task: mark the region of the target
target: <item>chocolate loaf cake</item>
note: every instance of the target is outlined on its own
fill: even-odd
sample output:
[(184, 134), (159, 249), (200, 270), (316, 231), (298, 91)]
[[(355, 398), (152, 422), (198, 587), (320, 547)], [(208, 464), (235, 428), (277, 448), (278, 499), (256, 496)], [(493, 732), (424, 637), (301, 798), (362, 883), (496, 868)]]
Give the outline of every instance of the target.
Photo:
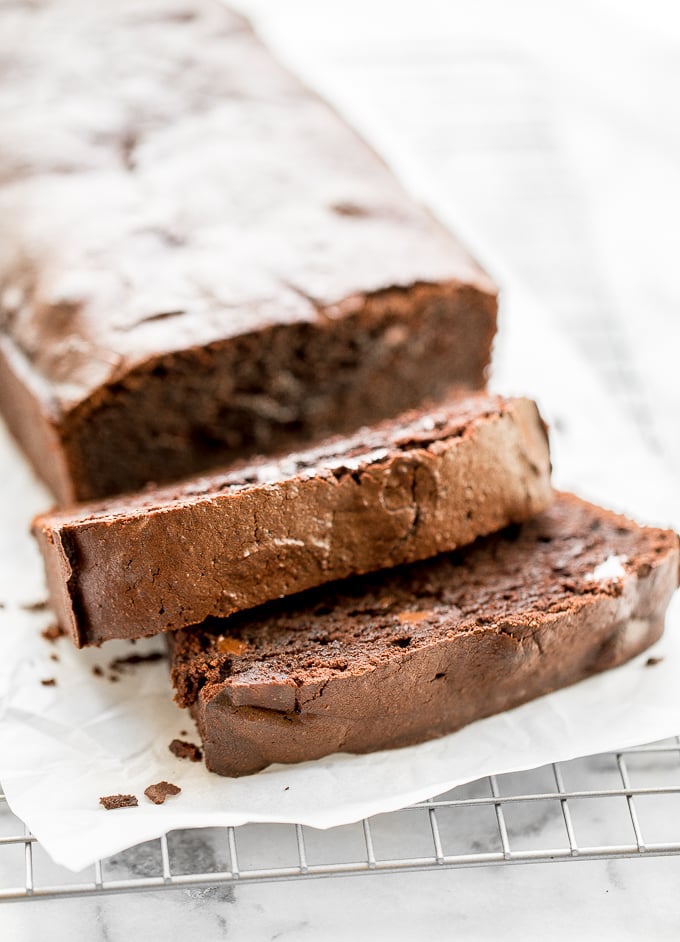
[(214, 0), (120, 0), (103, 4), (82, 0), (47, 0), (2, 7), (0, 16), (0, 406), (8, 425), (61, 503), (94, 499), (203, 471), (251, 454), (279, 452), (329, 434), (348, 432), (462, 387), (483, 388), (495, 326), (495, 286), (451, 235), (407, 195), (383, 163), (330, 108), (275, 62), (242, 19)]
[(533, 401), (478, 395), (453, 401), (444, 409), (408, 414), (277, 460), (262, 459), (177, 485), (41, 516), (33, 525), (45, 561), (52, 604), (60, 624), (80, 646), (115, 638), (134, 638), (195, 624), (212, 615), (222, 616), (340, 578), (435, 555), (522, 520), (545, 508), (551, 498), (549, 451), (544, 426)]
[(672, 532), (643, 527), (567, 495), (560, 495), (543, 514), (462, 550), (375, 576), (364, 576), (168, 636), (172, 651), (172, 673), (178, 704), (190, 707), (202, 737), (207, 765), (212, 771), (231, 776), (253, 773), (272, 763), (300, 762), (339, 751), (360, 753), (412, 744), (449, 733), (465, 725), (625, 662), (656, 640), (662, 632), (666, 606), (678, 582), (678, 537)]

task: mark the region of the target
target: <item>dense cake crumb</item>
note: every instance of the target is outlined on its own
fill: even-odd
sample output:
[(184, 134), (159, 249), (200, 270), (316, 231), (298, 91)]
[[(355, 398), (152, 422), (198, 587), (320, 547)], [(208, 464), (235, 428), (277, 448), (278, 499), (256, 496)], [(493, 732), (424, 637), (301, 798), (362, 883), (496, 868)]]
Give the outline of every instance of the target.
[(162, 781), (150, 786), (145, 789), (144, 794), (155, 804), (159, 805), (165, 803), (166, 797), (176, 795), (181, 792), (181, 788), (173, 784), (166, 781)]
[(107, 810), (112, 810), (129, 807), (138, 807), (138, 801), (135, 795), (128, 794), (118, 794), (116, 795), (104, 796), (99, 799), (101, 805)]
[(202, 757), (202, 753), (199, 747), (192, 743), (178, 739), (174, 739), (169, 745), (169, 749), (177, 758), (188, 759), (193, 762), (199, 762)]

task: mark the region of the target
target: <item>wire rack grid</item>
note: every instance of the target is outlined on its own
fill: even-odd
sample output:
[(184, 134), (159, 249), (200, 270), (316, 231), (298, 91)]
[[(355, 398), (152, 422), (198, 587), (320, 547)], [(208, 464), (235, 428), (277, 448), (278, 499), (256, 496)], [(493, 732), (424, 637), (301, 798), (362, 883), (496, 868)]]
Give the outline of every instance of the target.
[[(55, 865), (0, 795), (0, 902), (177, 889), (229, 887), (238, 884), (386, 873), (583, 860), (680, 855), (680, 742), (679, 738), (569, 762), (555, 763), (529, 772), (489, 777), (396, 812), (376, 816), (353, 825), (322, 831), (296, 825), (255, 825), (173, 832), (97, 863), (77, 875)], [(677, 822), (676, 835), (669, 831), (669, 822)]]

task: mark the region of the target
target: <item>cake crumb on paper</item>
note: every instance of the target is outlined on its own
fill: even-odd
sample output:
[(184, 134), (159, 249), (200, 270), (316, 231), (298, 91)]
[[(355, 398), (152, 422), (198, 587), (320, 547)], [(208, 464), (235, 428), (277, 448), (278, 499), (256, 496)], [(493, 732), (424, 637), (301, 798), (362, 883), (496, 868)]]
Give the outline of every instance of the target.
[(173, 796), (181, 793), (181, 788), (167, 781), (162, 781), (146, 788), (144, 792), (145, 796), (156, 805), (163, 804), (168, 796)]
[(65, 633), (59, 625), (53, 624), (44, 629), (41, 633), (42, 638), (52, 643), (56, 642), (60, 637), (64, 636)]
[(47, 600), (43, 599), (35, 602), (21, 604), (20, 608), (25, 611), (34, 612), (44, 611), (48, 608), (48, 604)]
[(160, 652), (150, 652), (152, 653), (142, 655), (138, 654), (132, 654), (128, 656), (117, 658), (111, 661), (108, 666), (108, 670), (113, 673), (122, 673), (127, 667), (156, 662), (165, 659), (165, 655)]
[(103, 796), (99, 799), (101, 805), (107, 810), (115, 810), (120, 808), (133, 807), (138, 807), (138, 801), (136, 796), (128, 794), (115, 794), (117, 795)]
[(192, 743), (178, 739), (174, 739), (169, 745), (169, 749), (177, 758), (186, 758), (193, 762), (199, 762), (202, 758), (202, 753), (199, 747)]

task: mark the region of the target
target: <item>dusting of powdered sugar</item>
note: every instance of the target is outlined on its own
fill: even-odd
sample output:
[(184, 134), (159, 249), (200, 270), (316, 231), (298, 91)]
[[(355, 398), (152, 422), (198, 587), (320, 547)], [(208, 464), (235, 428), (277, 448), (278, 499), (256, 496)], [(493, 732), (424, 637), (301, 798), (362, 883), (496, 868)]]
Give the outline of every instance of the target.
[(585, 577), (589, 581), (595, 581), (604, 582), (621, 578), (626, 574), (623, 565), (627, 560), (628, 557), (624, 555), (611, 555), (605, 561), (601, 563), (589, 574)]

